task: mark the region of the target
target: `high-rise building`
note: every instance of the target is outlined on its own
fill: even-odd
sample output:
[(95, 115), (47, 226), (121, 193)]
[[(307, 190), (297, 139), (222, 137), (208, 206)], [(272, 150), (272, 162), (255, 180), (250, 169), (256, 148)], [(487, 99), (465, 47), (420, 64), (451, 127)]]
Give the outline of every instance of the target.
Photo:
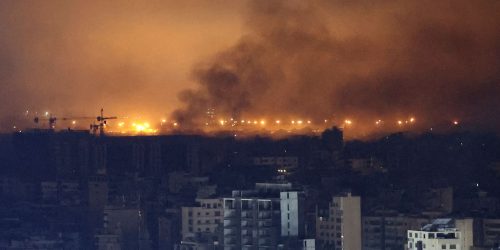
[[(255, 190), (241, 190), (233, 191), (232, 197), (223, 198), (223, 229), (221, 232), (221, 243), (224, 250), (234, 250), (239, 249), (251, 250), (264, 249), (277, 249), (279, 244), (282, 224), (281, 221), (282, 216), (281, 209), (281, 192), (291, 191), (291, 184), (287, 183), (257, 183)], [(293, 198), (285, 198), (287, 204), (293, 204)], [(295, 206), (298, 210), (299, 205)], [(282, 197), (286, 197), (285, 193)], [(291, 217), (294, 213), (290, 213)], [(295, 220), (290, 219), (290, 222)]]
[(218, 228), (222, 223), (223, 216), (222, 215), (223, 210), (222, 207), (222, 199), (196, 199), (200, 206), (192, 207), (182, 207), (182, 239), (185, 240), (191, 237), (192, 238), (197, 233), (213, 234), (215, 237), (217, 232)]
[(500, 219), (485, 218), (483, 219), (478, 219), (474, 222), (476, 229), (477, 234), (474, 236), (475, 244), (476, 244), (487, 249), (496, 249), (500, 247)]
[(403, 248), (407, 241), (407, 231), (413, 228), (419, 228), (431, 221), (423, 216), (410, 216), (399, 214), (394, 211), (381, 211), (373, 215), (362, 217), (362, 226), (363, 232), (362, 234), (363, 250), (378, 250), (382, 249), (389, 250), (399, 250)]
[(347, 193), (346, 195), (333, 197), (332, 201), (329, 205), (328, 211), (322, 212), (318, 211), (316, 223), (316, 238), (317, 242), (316, 247), (320, 249), (332, 249), (355, 250), (361, 249), (361, 201), (360, 197), (351, 195), (351, 193)]
[(473, 245), (473, 241), (472, 237), (473, 233), (472, 220), (459, 220), (455, 221), (449, 218), (437, 219), (430, 224), (426, 225), (419, 230), (408, 230), (408, 242), (407, 244), (408, 250), (441, 250), (445, 249), (466, 250), (470, 249)]
[(101, 240), (102, 235), (113, 235), (113, 239), (115, 235), (119, 235), (120, 249), (124, 250), (129, 249), (143, 249), (147, 246), (150, 246), (149, 233), (146, 228), (143, 217), (144, 217), (144, 211), (138, 208), (107, 206), (104, 210), (103, 227), (100, 234), (96, 234), (96, 239)]
[(315, 239), (306, 239), (299, 241), (301, 242), (301, 246), (300, 250), (313, 250), (317, 249), (315, 247)]
[(225, 250), (247, 249), (246, 250), (263, 248), (270, 249), (275, 249), (278, 243), (278, 239), (280, 232), (280, 206), (278, 198), (238, 197), (238, 194), (233, 194), (232, 198), (224, 198), (224, 210), (223, 235), (223, 245)]
[(303, 237), (305, 228), (304, 226), (305, 216), (305, 196), (303, 192), (293, 191), (280, 192), (281, 232), (281, 237)]

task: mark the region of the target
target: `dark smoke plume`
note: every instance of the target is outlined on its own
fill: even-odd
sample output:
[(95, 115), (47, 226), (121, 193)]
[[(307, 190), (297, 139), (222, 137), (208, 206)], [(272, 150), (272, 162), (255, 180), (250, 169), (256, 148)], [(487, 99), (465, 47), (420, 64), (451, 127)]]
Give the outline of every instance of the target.
[(182, 92), (179, 97), (185, 106), (174, 113), (175, 119), (187, 125), (203, 124), (206, 108), (215, 108), (218, 114), (228, 117), (305, 117), (313, 119), (323, 119), (327, 117), (349, 117), (372, 124), (377, 119), (393, 120), (415, 115), (420, 123), (431, 126), (433, 122), (457, 118), (490, 128), (498, 128), (500, 121), (500, 2), (492, 0), (396, 1), (346, 1), (342, 0), (284, 1), (250, 1), (247, 16), (247, 25), (249, 32), (233, 47), (196, 66), (193, 74), (198, 83), (197, 89)]

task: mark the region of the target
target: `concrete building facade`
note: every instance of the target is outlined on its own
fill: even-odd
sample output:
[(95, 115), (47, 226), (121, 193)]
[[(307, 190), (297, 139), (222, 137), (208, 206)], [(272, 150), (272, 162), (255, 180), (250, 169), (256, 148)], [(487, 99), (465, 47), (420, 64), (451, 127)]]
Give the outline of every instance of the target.
[(291, 192), (281, 192), (280, 195), (281, 231), (281, 237), (303, 237), (305, 228), (304, 226), (305, 218), (305, 194), (302, 192), (293, 191)]
[(212, 234), (216, 235), (218, 228), (222, 223), (223, 216), (222, 199), (196, 199), (200, 206), (194, 207), (182, 207), (182, 230), (181, 232), (183, 241), (189, 239), (187, 238), (193, 237), (195, 233), (203, 233)]
[(472, 220), (459, 220), (455, 221), (449, 218), (444, 219), (436, 219), (430, 224), (426, 225), (419, 230), (408, 230), (408, 241), (407, 246), (408, 250), (441, 250), (445, 249), (460, 250), (470, 250), (473, 246), (473, 233)]
[(407, 232), (409, 229), (420, 228), (424, 225), (430, 223), (429, 219), (418, 217), (413, 217), (396, 214), (380, 214), (382, 215), (363, 216), (362, 221), (362, 225), (363, 231), (362, 235), (363, 243), (362, 250), (378, 250), (382, 249), (389, 250), (402, 250), (406, 244), (407, 240)]
[(361, 227), (361, 201), (360, 197), (351, 195), (351, 193), (347, 193), (346, 195), (333, 197), (332, 202), (329, 203), (329, 208), (326, 213), (317, 215), (316, 226), (316, 234), (317, 246), (321, 249), (333, 249), (358, 250), (362, 248)]

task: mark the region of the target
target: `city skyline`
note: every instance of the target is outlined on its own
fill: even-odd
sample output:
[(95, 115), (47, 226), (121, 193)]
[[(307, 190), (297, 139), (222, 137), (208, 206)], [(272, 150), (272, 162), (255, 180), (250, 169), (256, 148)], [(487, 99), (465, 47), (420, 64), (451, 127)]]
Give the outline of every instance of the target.
[(277, 121), (311, 120), (318, 123), (326, 119), (335, 119), (338, 126), (350, 119), (363, 135), (377, 130), (378, 122), (395, 125), (415, 117), (420, 130), (428, 129), (442, 122), (462, 122), (474, 129), (498, 131), (499, 63), (498, 11), (500, 7), (497, 1), (446, 1), (436, 2), (408, 1), (403, 3), (358, 1), (352, 3), (316, 0), (305, 3), (300, 1), (188, 1), (184, 3), (167, 2), (63, 2), (33, 3), (20, 1), (3, 3), (0, 14), (2, 38), (1, 69), (1, 98), (5, 104), (0, 109), (0, 124), (3, 131), (11, 131), (13, 126), (32, 121), (23, 116), (25, 111), (41, 114), (48, 111), (58, 116), (90, 116), (103, 107), (112, 114), (123, 117), (140, 117), (127, 123), (156, 124), (164, 119), (190, 129), (204, 127), (206, 109), (216, 108), (219, 120), (265, 120), (267, 124)]

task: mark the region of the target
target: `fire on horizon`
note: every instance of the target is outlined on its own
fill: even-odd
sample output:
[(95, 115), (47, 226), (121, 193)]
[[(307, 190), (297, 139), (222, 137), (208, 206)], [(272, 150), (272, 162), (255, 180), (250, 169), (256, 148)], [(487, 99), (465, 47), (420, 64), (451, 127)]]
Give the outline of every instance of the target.
[[(178, 121), (163, 118), (153, 121), (139, 117), (119, 117), (104, 124), (104, 130), (109, 135), (156, 135), (182, 133), (201, 133), (205, 134), (230, 133), (236, 136), (250, 136), (262, 134), (282, 136), (300, 134), (318, 134), (333, 126), (343, 129), (347, 138), (361, 138), (376, 134), (406, 131), (418, 133), (441, 126), (441, 131), (450, 131), (454, 128), (461, 128), (460, 123), (457, 119), (435, 122), (428, 121), (423, 124), (418, 124), (415, 116), (411, 115), (403, 118), (384, 120), (380, 119), (374, 120), (347, 118), (343, 119), (332, 116), (323, 120), (307, 119), (296, 117), (283, 119), (279, 117), (272, 118), (260, 116), (250, 119), (218, 116), (212, 107), (206, 113), (204, 122), (193, 127), (184, 128)], [(21, 132), (25, 129), (31, 129), (80, 130), (85, 129), (92, 117), (59, 118), (47, 111), (42, 113), (42, 117), (36, 117), (36, 123), (25, 127), (14, 125), (12, 129), (17, 132)], [(27, 110), (25, 116), (29, 117), (31, 111)]]
[[(166, 1), (150, 3), (139, 1), (110, 1), (39, 2), (5, 1), (0, 3), (0, 85), (0, 100), (9, 105), (0, 105), (0, 127), (2, 131), (21, 130), (31, 126), (31, 114), (18, 115), (29, 109), (48, 115), (44, 109), (61, 116), (92, 115), (89, 111), (104, 107), (112, 114), (127, 118), (108, 122), (106, 131), (119, 134), (157, 134), (184, 130), (225, 131), (319, 131), (330, 126), (339, 126), (352, 135), (408, 130), (421, 131), (445, 124), (450, 128), (464, 125), (498, 132), (500, 119), (500, 2), (488, 0), (402, 1), (272, 1), (265, 0), (249, 1)], [(58, 128), (88, 128), (88, 122), (74, 119), (58, 123)]]

